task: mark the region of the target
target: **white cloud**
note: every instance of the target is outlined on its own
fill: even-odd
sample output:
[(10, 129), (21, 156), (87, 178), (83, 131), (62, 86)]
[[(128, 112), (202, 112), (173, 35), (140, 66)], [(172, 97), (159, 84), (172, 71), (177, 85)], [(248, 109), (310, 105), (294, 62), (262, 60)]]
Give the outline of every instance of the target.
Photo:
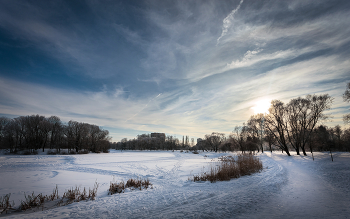
[(228, 30), (232, 25), (235, 13), (240, 9), (241, 5), (243, 2), (243, 0), (241, 0), (238, 6), (233, 10), (231, 12), (223, 21), (223, 24), (221, 36), (217, 39), (217, 45), (222, 37), (223, 37), (227, 34)]

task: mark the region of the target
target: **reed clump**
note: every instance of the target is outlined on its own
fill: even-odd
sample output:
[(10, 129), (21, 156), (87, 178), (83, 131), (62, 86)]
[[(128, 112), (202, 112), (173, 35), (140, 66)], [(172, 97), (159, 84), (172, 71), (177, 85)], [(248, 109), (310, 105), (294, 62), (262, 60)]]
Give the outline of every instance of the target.
[(5, 213), (6, 213), (10, 210), (13, 210), (14, 202), (10, 203), (12, 202), (9, 201), (11, 194), (12, 193), (7, 194), (3, 197), (0, 197), (0, 214)]
[(208, 181), (212, 182), (221, 181), (227, 181), (233, 178), (238, 178), (242, 176), (249, 175), (258, 172), (260, 172), (263, 168), (262, 162), (257, 157), (252, 154), (240, 154), (235, 158), (231, 156), (224, 156), (219, 158), (219, 162), (216, 166), (211, 166), (209, 171), (200, 173), (200, 174), (193, 176), (192, 181)]
[(84, 188), (82, 192), (79, 187), (72, 188), (67, 190), (63, 195), (61, 200), (59, 203), (59, 204), (63, 203), (65, 205), (70, 204), (74, 202), (84, 201), (91, 200), (95, 200), (97, 192), (98, 187), (98, 183), (96, 181), (93, 189), (89, 189), (88, 193), (84, 186)]
[(31, 209), (35, 210), (36, 209), (40, 209), (44, 210), (44, 203), (52, 202), (52, 206), (56, 206), (67, 205), (76, 202), (82, 201), (95, 200), (97, 194), (98, 184), (96, 181), (93, 189), (86, 190), (85, 188), (81, 191), (79, 187), (69, 189), (63, 194), (62, 198), (59, 197), (57, 184), (51, 195), (44, 195), (41, 193), (37, 195), (33, 193), (29, 195), (24, 194), (25, 199), (21, 201), (21, 204), (16, 208), (14, 208), (14, 202), (10, 203), (9, 199), (11, 194), (8, 194), (3, 197), (0, 197), (0, 214), (7, 213), (15, 212), (24, 211)]
[(108, 194), (112, 195), (113, 194), (118, 193), (122, 193), (126, 190), (125, 189), (129, 188), (133, 190), (138, 189), (140, 190), (145, 189), (152, 188), (152, 184), (150, 183), (149, 179), (132, 179), (132, 178), (126, 181), (128, 182), (124, 183), (124, 181), (119, 182), (110, 183), (110, 187), (108, 191)]

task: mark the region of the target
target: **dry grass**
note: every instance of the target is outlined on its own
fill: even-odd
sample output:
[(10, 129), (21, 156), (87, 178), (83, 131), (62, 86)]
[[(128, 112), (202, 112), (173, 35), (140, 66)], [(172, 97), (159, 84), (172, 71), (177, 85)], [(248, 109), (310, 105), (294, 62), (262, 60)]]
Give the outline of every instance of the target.
[(58, 190), (57, 184), (56, 187), (51, 195), (47, 195), (45, 196), (40, 193), (39, 195), (35, 195), (34, 192), (30, 195), (26, 196), (25, 194), (25, 201), (21, 201), (21, 203), (18, 209), (20, 211), (24, 211), (30, 209), (36, 208), (43, 207), (44, 202), (51, 201), (53, 201), (59, 199)]
[(112, 194), (124, 192), (126, 188), (129, 188), (133, 190), (136, 189), (142, 190), (143, 189), (147, 189), (153, 185), (149, 182), (149, 179), (143, 179), (145, 180), (139, 179), (129, 179), (125, 184), (124, 181), (113, 183), (111, 181), (108, 194), (112, 195)]
[(96, 196), (98, 187), (98, 183), (96, 182), (93, 189), (89, 189), (88, 193), (84, 186), (84, 188), (81, 192), (79, 187), (70, 189), (64, 193), (61, 199), (58, 194), (58, 189), (56, 185), (56, 187), (51, 195), (42, 195), (42, 193), (35, 195), (34, 192), (30, 195), (24, 195), (26, 200), (22, 200), (21, 203), (17, 209), (13, 208), (14, 204), (9, 203), (10, 194), (5, 195), (4, 197), (0, 197), (0, 214), (5, 213), (9, 211), (13, 212), (18, 211), (25, 211), (29, 209), (41, 208), (44, 209), (44, 203), (51, 202), (53, 207), (55, 205), (57, 206), (70, 204), (74, 202), (77, 202), (85, 200), (94, 200)]
[(111, 181), (110, 186), (110, 187), (108, 191), (108, 194), (111, 195), (116, 193), (120, 193), (124, 192), (125, 188), (125, 183), (122, 181), (118, 183), (116, 182), (117, 183), (112, 183)]
[(7, 194), (3, 197), (0, 197), (0, 214), (5, 213), (6, 213), (10, 210), (12, 210), (14, 205), (14, 202), (11, 204), (9, 200), (11, 195), (12, 194)]
[(79, 187), (68, 189), (68, 191), (64, 193), (62, 198), (60, 203), (59, 201), (59, 204), (66, 202), (65, 203), (64, 205), (74, 203), (72, 202), (77, 202), (86, 200), (95, 200), (96, 194), (97, 194), (98, 184), (96, 181), (93, 189), (90, 189), (89, 187), (89, 192), (86, 191), (85, 186), (82, 192)]
[(48, 196), (47, 197), (48, 202), (49, 201), (53, 201), (54, 200), (59, 199), (58, 190), (57, 184), (55, 189), (54, 189), (52, 194)]
[(212, 166), (208, 172), (202, 172), (201, 174), (193, 176), (192, 181), (208, 181), (212, 182), (221, 181), (225, 181), (229, 180), (233, 178), (239, 178), (240, 176), (249, 175), (258, 172), (260, 172), (263, 168), (262, 162), (256, 157), (252, 154), (239, 154), (236, 159), (231, 156), (224, 156), (219, 158), (220, 163), (216, 166)]
[(48, 196), (43, 196), (41, 192), (39, 195), (35, 195), (34, 192), (30, 195), (24, 195), (25, 197), (25, 201), (21, 201), (21, 203), (19, 207), (19, 210), (23, 211), (34, 208), (38, 208), (43, 205), (47, 197)]

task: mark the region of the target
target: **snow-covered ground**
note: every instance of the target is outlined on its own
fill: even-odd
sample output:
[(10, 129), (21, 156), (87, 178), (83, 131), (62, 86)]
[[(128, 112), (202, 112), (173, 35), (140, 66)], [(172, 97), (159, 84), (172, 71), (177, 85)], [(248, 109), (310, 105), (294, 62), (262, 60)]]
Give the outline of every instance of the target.
[[(294, 154), (290, 158), (279, 152), (257, 154), (263, 162), (264, 168), (262, 172), (229, 181), (212, 183), (208, 182), (191, 182), (188, 178), (205, 170), (220, 157), (231, 153), (214, 153), (208, 152), (197, 154), (166, 151), (148, 152), (118, 151), (112, 150), (107, 154), (65, 155), (0, 155), (0, 197), (11, 192), (11, 200), (15, 200), (17, 207), (24, 198), (24, 193), (29, 194), (33, 192), (49, 195), (57, 185), (61, 196), (65, 190), (76, 186), (92, 188), (96, 180), (99, 184), (98, 193), (95, 201), (85, 201), (43, 211), (39, 209), (33, 213), (0, 215), (9, 218), (159, 218), (350, 218), (350, 153), (335, 153), (333, 163), (328, 153), (315, 153), (315, 161), (309, 156), (298, 156)], [(153, 185), (153, 189), (138, 191), (132, 191), (120, 194), (108, 195), (107, 191), (111, 181), (119, 181), (137, 177), (142, 178), (148, 178)]]

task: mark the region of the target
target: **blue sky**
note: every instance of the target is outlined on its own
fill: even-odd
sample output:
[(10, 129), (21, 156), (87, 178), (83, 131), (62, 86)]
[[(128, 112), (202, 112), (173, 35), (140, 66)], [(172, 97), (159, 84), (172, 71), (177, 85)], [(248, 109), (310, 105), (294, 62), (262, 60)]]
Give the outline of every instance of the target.
[(349, 112), (349, 104), (342, 101), (342, 94), (350, 77), (350, 1), (310, 1), (305, 0), (291, 1), (261, 1), (243, 0), (233, 1), (38, 1), (1, 0), (0, 5), (0, 115), (10, 117), (37, 114), (48, 116), (56, 115), (66, 122), (73, 120), (95, 124), (108, 129), (115, 142), (125, 137), (132, 138), (138, 134), (154, 132), (164, 132), (170, 135), (200, 137), (215, 131), (229, 134), (235, 126), (247, 121), (258, 103), (277, 99), (287, 102), (292, 98), (309, 94), (328, 94), (334, 97), (333, 109), (328, 112), (333, 117), (324, 124), (331, 126), (342, 124), (342, 115)]

